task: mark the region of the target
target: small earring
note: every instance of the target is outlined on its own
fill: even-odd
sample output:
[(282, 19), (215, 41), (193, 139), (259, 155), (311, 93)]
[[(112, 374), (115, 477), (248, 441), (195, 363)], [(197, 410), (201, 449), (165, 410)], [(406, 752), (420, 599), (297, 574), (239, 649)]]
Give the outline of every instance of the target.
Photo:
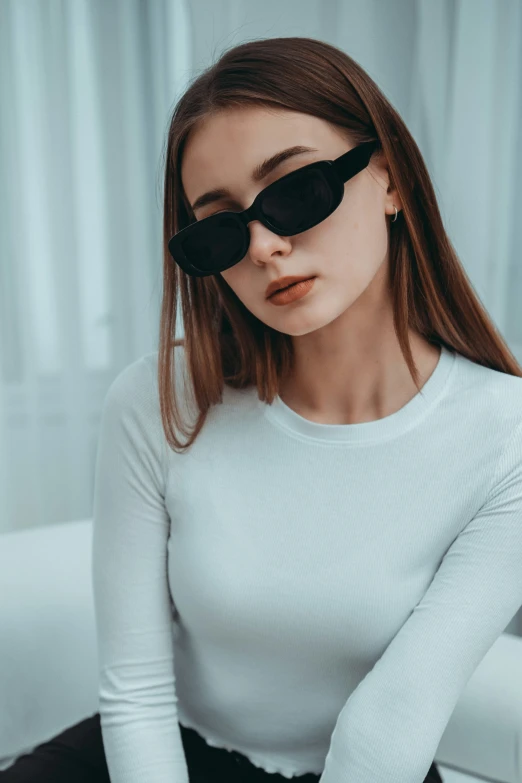
[(395, 222), (397, 218), (398, 213), (397, 209), (395, 205), (393, 205), (395, 210), (395, 216), (391, 221), (391, 222)]

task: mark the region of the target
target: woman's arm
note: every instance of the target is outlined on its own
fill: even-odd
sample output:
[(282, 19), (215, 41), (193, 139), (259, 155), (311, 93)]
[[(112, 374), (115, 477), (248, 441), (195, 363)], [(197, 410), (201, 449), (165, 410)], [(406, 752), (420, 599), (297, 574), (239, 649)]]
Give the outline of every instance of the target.
[(508, 437), (487, 498), (479, 512), (464, 528), (449, 547), (428, 589), (375, 665), (350, 696), (338, 717), (320, 783), (422, 783), (434, 759), (443, 734), (460, 696), (474, 671), (522, 605), (522, 422)]
[(93, 555), (92, 571), (98, 641), (99, 671), (99, 706), (104, 747), (112, 783), (188, 783), (188, 773), (178, 724), (174, 668), (173, 628), (167, 572), (167, 544), (169, 533), (169, 517), (165, 507), (164, 443), (153, 371), (145, 356), (122, 371), (109, 388), (103, 407), (95, 473)]

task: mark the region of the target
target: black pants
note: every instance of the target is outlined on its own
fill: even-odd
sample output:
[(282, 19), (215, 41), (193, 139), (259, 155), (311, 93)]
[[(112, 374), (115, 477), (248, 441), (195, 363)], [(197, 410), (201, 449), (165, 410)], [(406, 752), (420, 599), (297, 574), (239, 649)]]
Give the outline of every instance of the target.
[[(110, 783), (103, 745), (99, 713), (95, 713), (35, 748), (32, 752), (21, 756), (8, 768), (0, 772), (0, 783)], [(257, 767), (240, 753), (210, 746), (199, 733), (180, 724), (180, 730), (191, 783), (215, 783), (222, 780), (228, 783), (288, 783), (289, 779), (277, 773), (269, 773)], [(437, 766), (433, 763), (423, 783), (444, 783)], [(291, 778), (294, 783), (318, 783), (320, 775), (309, 773)]]

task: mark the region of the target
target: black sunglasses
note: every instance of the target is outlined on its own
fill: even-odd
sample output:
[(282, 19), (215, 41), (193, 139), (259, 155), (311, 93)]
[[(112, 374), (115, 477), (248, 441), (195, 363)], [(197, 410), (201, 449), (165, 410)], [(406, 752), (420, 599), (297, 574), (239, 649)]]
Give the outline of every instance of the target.
[(248, 223), (256, 219), (279, 236), (292, 236), (310, 229), (324, 220), (336, 210), (344, 197), (344, 184), (368, 165), (372, 154), (379, 144), (378, 140), (360, 144), (334, 160), (317, 161), (300, 168), (278, 179), (259, 192), (252, 205), (242, 212), (223, 211), (192, 223), (175, 234), (168, 242), (168, 249), (174, 260), (186, 274), (196, 277), (215, 275), (233, 266), (244, 258), (248, 250), (250, 239)]

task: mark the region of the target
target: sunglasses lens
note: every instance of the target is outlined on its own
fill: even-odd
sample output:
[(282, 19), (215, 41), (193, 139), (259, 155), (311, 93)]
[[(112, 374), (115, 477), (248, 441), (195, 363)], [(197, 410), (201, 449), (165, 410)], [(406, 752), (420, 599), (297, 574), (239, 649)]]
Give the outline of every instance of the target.
[(320, 169), (309, 169), (301, 174), (299, 170), (287, 179), (283, 179), (281, 183), (276, 182), (273, 187), (268, 187), (262, 201), (261, 210), (267, 221), (272, 227), (280, 231), (282, 235), (289, 236), (305, 231), (323, 220), (332, 211), (333, 199), (332, 189)]
[[(334, 196), (326, 178), (320, 169), (308, 169), (302, 173), (298, 170), (290, 176), (267, 187), (261, 200), (261, 211), (268, 227), (274, 229), (284, 236), (291, 236), (311, 228), (326, 218), (334, 210)], [(241, 221), (226, 213), (219, 213), (192, 224), (180, 242), (180, 246), (189, 263), (204, 274), (215, 274), (232, 266), (243, 258), (248, 248), (248, 229)], [(175, 259), (175, 245), (171, 239), (174, 246), (172, 253)]]
[(229, 216), (216, 214), (198, 223), (193, 223), (182, 244), (183, 252), (190, 263), (202, 272), (212, 273), (225, 269), (232, 259), (240, 260), (240, 254), (245, 242), (245, 237), (239, 221)]

